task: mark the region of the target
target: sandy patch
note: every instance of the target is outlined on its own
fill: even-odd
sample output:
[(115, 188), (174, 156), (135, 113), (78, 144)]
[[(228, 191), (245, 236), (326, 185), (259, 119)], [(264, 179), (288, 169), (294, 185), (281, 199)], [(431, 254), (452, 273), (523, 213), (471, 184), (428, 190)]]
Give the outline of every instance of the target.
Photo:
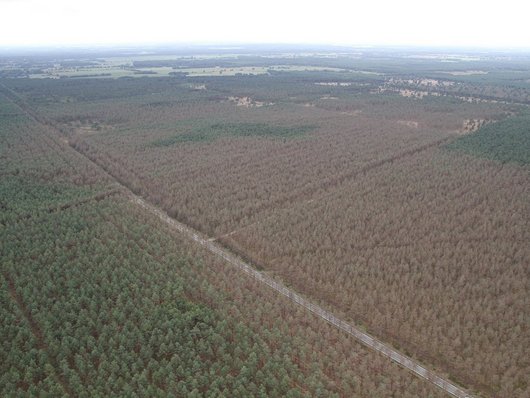
[(95, 121), (85, 121), (83, 122), (78, 120), (68, 123), (68, 125), (71, 129), (71, 133), (75, 136), (85, 136), (90, 135), (97, 134), (104, 130), (110, 130), (115, 127), (108, 125)]
[(352, 116), (357, 116), (363, 112), (362, 110), (358, 109), (356, 110), (348, 111), (344, 111), (340, 113), (342, 114)]
[(399, 89), (398, 92), (401, 96), (409, 98), (423, 99), (425, 96), (429, 95), (429, 92), (425, 91), (412, 90), (408, 89)]
[(194, 90), (207, 90), (207, 88), (205, 84), (190, 84), (189, 87)]
[(446, 73), (455, 76), (460, 76), (479, 75), (484, 75), (489, 73), (490, 72), (479, 70), (468, 70), (464, 71), (459, 71), (443, 72), (441, 73)]
[(84, 136), (98, 134), (104, 129), (108, 130), (112, 129), (112, 127), (97, 123), (98, 124), (85, 124), (81, 126), (72, 126), (72, 130), (71, 131), (74, 136)]
[(403, 125), (404, 125), (411, 128), (418, 128), (419, 124), (417, 121), (403, 120), (398, 120), (397, 123)]
[(487, 123), (491, 122), (484, 119), (467, 119), (465, 120), (464, 120), (461, 127), (458, 131), (458, 133), (463, 134), (467, 134), (472, 133), (476, 131)]
[(315, 82), (315, 85), (326, 86), (335, 86), (335, 87), (339, 86), (343, 87), (346, 86), (350, 86), (353, 84), (350, 82)]
[(385, 88), (381, 88), (380, 87), (379, 92), (395, 92), (402, 96), (403, 97), (417, 99), (422, 99), (427, 96), (433, 96), (437, 97), (442, 96), (442, 94), (438, 92), (431, 91), (431, 92), (427, 91), (408, 89)]
[(256, 101), (251, 98), (252, 97), (245, 96), (243, 97), (231, 96), (227, 98), (229, 99), (228, 100), (233, 103), (237, 106), (250, 108), (251, 107), (258, 107), (274, 105), (274, 103), (272, 102), (268, 102)]
[(386, 82), (391, 85), (393, 84), (402, 85), (418, 86), (429, 87), (444, 87), (451, 86), (455, 84), (454, 82), (428, 78), (409, 79), (391, 78)]

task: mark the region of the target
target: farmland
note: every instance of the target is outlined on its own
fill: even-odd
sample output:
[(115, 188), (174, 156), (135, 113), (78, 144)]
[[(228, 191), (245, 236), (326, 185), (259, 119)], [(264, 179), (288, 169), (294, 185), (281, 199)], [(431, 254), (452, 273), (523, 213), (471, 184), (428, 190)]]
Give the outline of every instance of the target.
[(127, 189), (250, 263), (255, 268), (479, 396), (523, 397), (529, 394), (529, 303), (530, 139), (528, 109), (530, 102), (530, 59), (477, 56), (463, 60), (390, 53), (343, 54), (333, 51), (324, 55), (274, 53), (131, 56), (102, 54), (77, 56), (74, 66), (59, 58), (34, 60), (31, 68), (15, 57), (0, 68), (0, 96), (2, 200), (2, 269), (3, 335), (18, 343), (3, 346), (3, 393), (45, 391), (53, 395), (113, 395), (135, 391), (138, 395), (258, 396), (442, 396), (442, 391), (359, 344), (175, 233), (130, 202)]

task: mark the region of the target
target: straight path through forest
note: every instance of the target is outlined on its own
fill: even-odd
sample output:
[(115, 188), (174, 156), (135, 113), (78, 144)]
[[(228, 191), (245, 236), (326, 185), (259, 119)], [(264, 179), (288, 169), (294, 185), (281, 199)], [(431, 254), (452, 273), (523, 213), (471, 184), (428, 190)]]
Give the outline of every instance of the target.
[(184, 235), (239, 269), (258, 281), (268, 286), (297, 304), (341, 330), (352, 336), (363, 344), (389, 358), (424, 379), (434, 384), (453, 396), (459, 398), (471, 398), (472, 396), (461, 388), (453, 384), (422, 366), (415, 360), (401, 353), (354, 326), (338, 318), (328, 311), (304, 298), (291, 289), (276, 281), (267, 275), (259, 271), (207, 237), (172, 218), (162, 210), (152, 205), (131, 192), (129, 194), (131, 201), (157, 217), (173, 229)]
[(8, 291), (12, 299), (22, 316), (26, 321), (32, 334), (36, 341), (36, 347), (46, 353), (49, 363), (53, 370), (53, 376), (58, 383), (62, 388), (66, 396), (74, 396), (73, 392), (64, 374), (60, 371), (60, 367), (56, 356), (52, 355), (46, 342), (40, 326), (35, 320), (29, 308), (24, 301), (22, 295), (18, 293), (15, 285), (15, 281), (6, 270), (3, 275), (7, 285)]
[(175, 220), (162, 210), (147, 202), (142, 198), (133, 193), (128, 187), (117, 180), (114, 176), (88, 157), (65, 142), (63, 134), (54, 124), (35, 112), (12, 90), (0, 84), (6, 96), (10, 100), (35, 121), (53, 128), (58, 135), (56, 138), (59, 144), (67, 150), (69, 148), (75, 151), (92, 164), (114, 180), (123, 190), (132, 202), (158, 218), (172, 228), (226, 261), (259, 282), (266, 285), (330, 324), (352, 336), (361, 343), (387, 357), (420, 377), (439, 387), (452, 396), (459, 398), (473, 398), (469, 393), (423, 366), (417, 361), (399, 352), (395, 349), (356, 327), (336, 317), (332, 313), (313, 303), (267, 275), (257, 270), (225, 248), (216, 243), (213, 239), (205, 236), (188, 226)]

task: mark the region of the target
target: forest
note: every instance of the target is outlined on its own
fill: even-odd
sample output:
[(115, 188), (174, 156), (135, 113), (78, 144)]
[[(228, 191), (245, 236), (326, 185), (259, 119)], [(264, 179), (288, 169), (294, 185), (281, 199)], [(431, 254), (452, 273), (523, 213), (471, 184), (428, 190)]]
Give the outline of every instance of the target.
[[(496, 57), (445, 63), (435, 59), (409, 61), (400, 53), (298, 57), (251, 53), (227, 57), (138, 56), (113, 75), (102, 75), (107, 67), (118, 68), (109, 54), (67, 56), (24, 63), (15, 58), (0, 71), (0, 165), (2, 342), (0, 392), (6, 396), (235, 396), (443, 397), (443, 390), (419, 378), (290, 302), (169, 228), (130, 202), (130, 191), (249, 262), (254, 267), (480, 397), (526, 397), (530, 392), (529, 282), (530, 242), (530, 134), (529, 127), (530, 75), (526, 58), (500, 59)], [(196, 68), (262, 68), (265, 73), (232, 75), (159, 74), (162, 67), (176, 72)], [(31, 69), (44, 75), (52, 73), (77, 73), (69, 77), (31, 76)], [(135, 77), (119, 77), (131, 68), (145, 72)]]
[(70, 148), (50, 129), (33, 121), (2, 96), (2, 211), (2, 323), (2, 369), (0, 383), (2, 396), (50, 395), (55, 396), (92, 396), (96, 395), (249, 397), (274, 396), (369, 396), (374, 393), (384, 397), (397, 391), (406, 396), (441, 396), (438, 391), (293, 306), (174, 234), (132, 205), (116, 183)]

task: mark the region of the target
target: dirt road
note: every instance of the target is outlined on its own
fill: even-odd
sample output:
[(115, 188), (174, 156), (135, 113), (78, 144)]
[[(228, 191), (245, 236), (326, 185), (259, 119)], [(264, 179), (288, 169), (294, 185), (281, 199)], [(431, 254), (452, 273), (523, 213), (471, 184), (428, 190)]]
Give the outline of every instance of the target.
[(363, 344), (389, 358), (424, 379), (436, 385), (454, 397), (463, 398), (471, 398), (470, 394), (424, 367), (417, 362), (350, 324), (336, 317), (330, 312), (304, 298), (295, 292), (274, 280), (265, 274), (255, 269), (207, 237), (168, 216), (165, 212), (130, 192), (131, 201), (157, 217), (172, 228), (185, 235), (211, 252), (221, 257), (226, 261), (252, 277), (283, 295), (293, 302), (299, 305), (343, 331), (354, 337)]

